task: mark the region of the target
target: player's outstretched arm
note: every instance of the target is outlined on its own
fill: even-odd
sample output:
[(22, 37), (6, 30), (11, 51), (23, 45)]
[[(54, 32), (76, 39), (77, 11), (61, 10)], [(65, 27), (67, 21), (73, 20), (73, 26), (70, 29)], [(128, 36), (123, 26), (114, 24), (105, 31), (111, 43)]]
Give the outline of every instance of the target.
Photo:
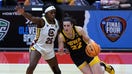
[(43, 18), (37, 17), (32, 16), (30, 13), (25, 12), (24, 7), (18, 6), (16, 6), (16, 9), (17, 13), (23, 16), (28, 19), (34, 23), (39, 26), (43, 26), (44, 25), (44, 21), (41, 19)]

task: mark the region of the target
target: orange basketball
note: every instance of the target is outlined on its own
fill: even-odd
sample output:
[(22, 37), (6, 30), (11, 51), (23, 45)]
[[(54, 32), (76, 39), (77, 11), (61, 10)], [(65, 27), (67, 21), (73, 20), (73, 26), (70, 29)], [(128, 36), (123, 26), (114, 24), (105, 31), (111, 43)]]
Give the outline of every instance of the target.
[(85, 49), (87, 55), (91, 57), (97, 56), (100, 52), (100, 47), (97, 43), (93, 42), (92, 42), (88, 44)]

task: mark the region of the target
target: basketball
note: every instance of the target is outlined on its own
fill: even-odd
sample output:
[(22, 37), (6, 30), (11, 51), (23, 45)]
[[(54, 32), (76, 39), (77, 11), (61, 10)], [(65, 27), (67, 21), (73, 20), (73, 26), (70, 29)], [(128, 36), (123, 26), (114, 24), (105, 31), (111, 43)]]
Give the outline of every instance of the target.
[(97, 56), (100, 52), (100, 47), (97, 43), (93, 42), (92, 42), (88, 44), (87, 45), (85, 49), (87, 55), (91, 57)]

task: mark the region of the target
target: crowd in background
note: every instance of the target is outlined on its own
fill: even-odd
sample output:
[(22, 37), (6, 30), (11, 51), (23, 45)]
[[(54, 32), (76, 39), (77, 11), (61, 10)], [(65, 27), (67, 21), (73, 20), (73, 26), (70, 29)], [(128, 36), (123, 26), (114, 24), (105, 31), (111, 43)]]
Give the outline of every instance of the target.
[(88, 5), (92, 5), (95, 1), (99, 1), (97, 0), (2, 0), (2, 6), (10, 5), (9, 6), (17, 5), (18, 3), (28, 5), (41, 5), (45, 2), (51, 2), (55, 4), (59, 4), (68, 5), (72, 5), (70, 6), (75, 5), (80, 5), (78, 6), (82, 5), (87, 6)]
[(117, 7), (121, 5), (122, 3), (122, 6), (129, 7), (131, 7), (132, 1), (132, 0), (0, 0), (0, 7), (9, 6), (15, 6), (19, 4), (27, 6), (32, 5), (40, 5), (38, 6), (43, 5), (44, 5), (45, 2), (50, 2), (57, 5), (62, 5), (77, 6), (89, 6), (93, 5), (94, 6), (98, 1), (100, 4), (101, 5), (110, 5), (117, 6)]

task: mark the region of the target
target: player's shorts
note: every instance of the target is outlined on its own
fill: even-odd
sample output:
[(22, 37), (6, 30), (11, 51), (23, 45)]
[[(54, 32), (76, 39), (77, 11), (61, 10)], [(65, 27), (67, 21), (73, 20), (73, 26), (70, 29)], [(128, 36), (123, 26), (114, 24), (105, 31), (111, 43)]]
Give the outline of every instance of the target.
[(53, 49), (51, 50), (49, 51), (51, 52), (46, 52), (46, 49), (42, 49), (36, 48), (32, 46), (30, 47), (30, 51), (34, 51), (35, 50), (39, 51), (44, 59), (47, 60), (51, 59), (51, 58), (55, 57), (55, 54)]
[[(94, 58), (89, 64), (91, 66), (95, 65), (95, 64), (100, 62), (100, 60), (98, 56), (94, 57)], [(78, 68), (81, 69), (87, 65), (88, 63), (85, 61), (80, 65), (79, 64)]]
[(85, 52), (81, 52), (74, 54), (70, 54), (73, 61), (78, 68), (81, 69), (88, 64), (91, 66), (93, 66), (95, 64), (100, 62), (100, 60), (98, 56), (94, 57), (91, 57), (87, 56)]

